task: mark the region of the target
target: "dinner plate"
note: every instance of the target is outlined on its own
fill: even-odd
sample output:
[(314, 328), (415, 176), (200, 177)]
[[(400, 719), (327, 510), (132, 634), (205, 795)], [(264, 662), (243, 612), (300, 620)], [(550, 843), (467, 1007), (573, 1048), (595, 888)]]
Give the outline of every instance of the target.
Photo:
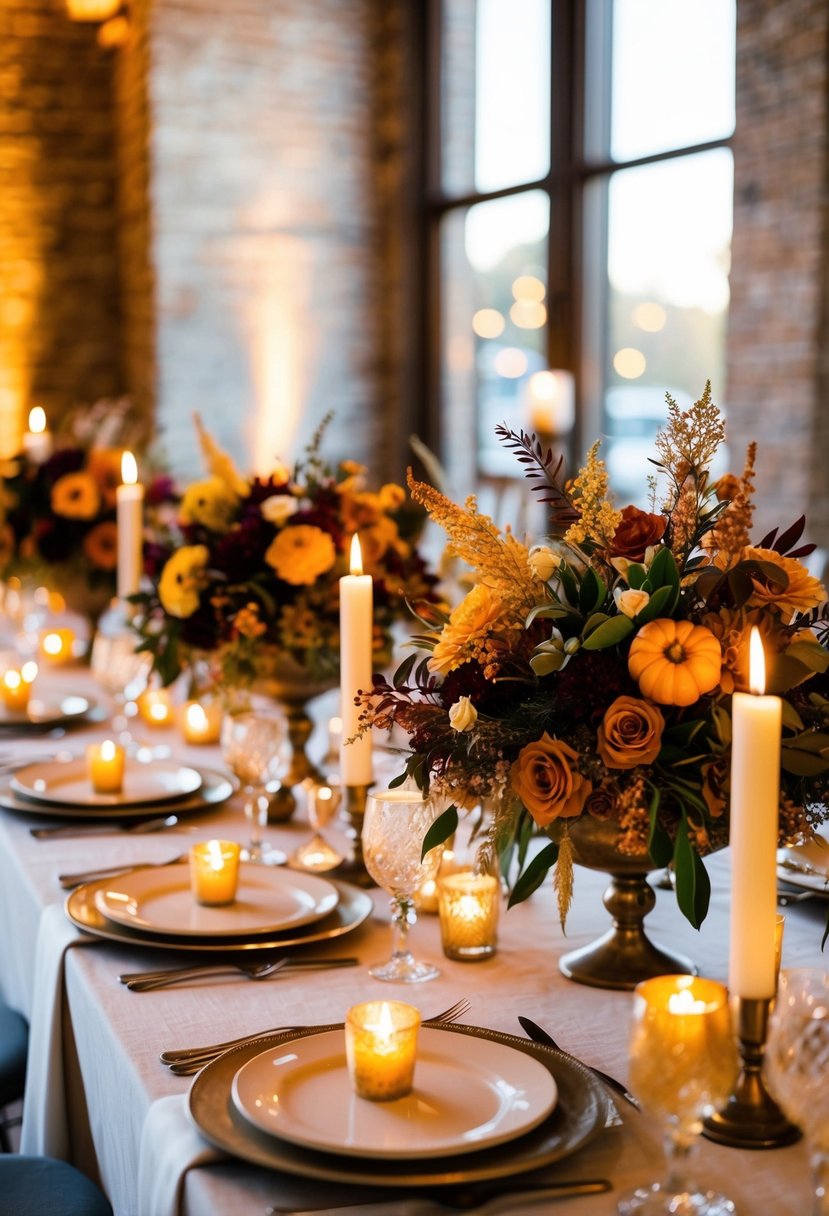
[(45, 690), (33, 692), (26, 710), (22, 712), (10, 711), (4, 704), (0, 704), (0, 734), (7, 729), (16, 733), (29, 730), (33, 733), (57, 726), (93, 720), (103, 720), (106, 711), (93, 699), (77, 694), (67, 694), (62, 692)]
[(558, 1089), (551, 1073), (535, 1058), (504, 1044), (471, 1036), (450, 1039), (438, 1030), (423, 1026), (419, 1032), (413, 1089), (408, 1096), (386, 1102), (370, 1102), (355, 1095), (348, 1071), (343, 1030), (324, 1032), (265, 1051), (241, 1067), (234, 1078), (231, 1090), (236, 1109), (256, 1127), (285, 1141), (339, 1155), (403, 1160), (453, 1156), (461, 1152), (478, 1152), (514, 1138), (538, 1125), (554, 1107)]
[[(11, 788), (11, 777), (0, 778), (0, 808), (32, 815), (47, 816), (52, 819), (78, 819), (115, 821), (146, 816), (148, 812), (148, 804), (94, 807), (90, 806), (73, 806), (34, 801), (19, 795)], [(236, 786), (226, 773), (199, 768), (202, 783), (199, 789), (191, 795), (169, 802), (169, 810), (177, 815), (199, 812), (222, 803), (230, 797)]]
[[(266, 1036), (232, 1049), (205, 1066), (194, 1080), (189, 1097), (190, 1113), (209, 1143), (248, 1162), (312, 1178), (385, 1187), (431, 1187), (502, 1178), (540, 1168), (565, 1158), (581, 1148), (604, 1127), (609, 1107), (606, 1091), (583, 1064), (552, 1049), (508, 1034), (466, 1026), (435, 1027), (436, 1033), (466, 1036), (504, 1044), (539, 1061), (555, 1079), (559, 1097), (553, 1110), (532, 1131), (482, 1152), (464, 1151), (450, 1157), (404, 1162), (398, 1159), (349, 1157), (302, 1147), (261, 1131), (239, 1113), (230, 1095), (235, 1074), (250, 1060), (264, 1052), (295, 1046), (301, 1039), (328, 1031), (342, 1032), (342, 1025), (328, 1025)], [(449, 1050), (459, 1039), (447, 1040)]]
[(152, 759), (146, 763), (129, 756), (126, 761), (122, 789), (116, 792), (99, 793), (95, 790), (89, 777), (86, 757), (79, 757), (66, 761), (50, 761), (32, 764), (16, 771), (10, 780), (11, 789), (22, 798), (42, 803), (53, 803), (98, 809), (166, 803), (195, 794), (201, 788), (202, 780), (198, 770), (174, 761)]
[(205, 938), (154, 934), (127, 926), (111, 920), (100, 912), (96, 904), (97, 891), (105, 889), (113, 881), (109, 878), (80, 886), (70, 893), (65, 902), (65, 910), (70, 920), (82, 931), (97, 937), (122, 943), (166, 950), (229, 954), (279, 950), (291, 946), (301, 946), (338, 937), (357, 929), (373, 911), (373, 902), (369, 894), (349, 884), (337, 881), (332, 883), (339, 896), (337, 906), (322, 920), (277, 933), (245, 937), (228, 935)]
[(183, 863), (156, 869), (140, 869), (113, 877), (94, 897), (97, 910), (110, 919), (146, 932), (198, 937), (230, 936), (279, 932), (322, 919), (336, 907), (340, 895), (331, 882), (313, 875), (306, 875), (270, 866), (242, 863), (236, 900), (231, 905), (208, 907), (196, 903), (191, 892), (189, 864)]
[(793, 886), (829, 896), (829, 840), (820, 834), (803, 844), (778, 850), (777, 856), (778, 868), (777, 873), (779, 879)]

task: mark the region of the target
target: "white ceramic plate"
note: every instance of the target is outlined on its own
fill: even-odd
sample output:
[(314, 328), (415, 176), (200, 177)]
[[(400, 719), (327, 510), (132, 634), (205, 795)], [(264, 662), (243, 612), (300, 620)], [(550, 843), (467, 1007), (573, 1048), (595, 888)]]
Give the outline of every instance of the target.
[[(69, 806), (45, 802), (41, 803), (15, 793), (11, 786), (9, 777), (0, 777), (0, 808), (30, 815), (45, 817), (52, 820), (59, 819), (117, 822), (140, 818), (147, 818), (149, 809), (145, 804), (108, 807)], [(175, 800), (166, 810), (179, 816), (203, 811), (224, 802), (233, 794), (236, 787), (226, 773), (215, 770), (199, 768), (202, 784), (195, 793), (184, 798)]]
[(311, 875), (303, 875), (280, 868), (242, 863), (237, 898), (233, 904), (219, 907), (205, 907), (195, 903), (190, 888), (189, 867), (187, 863), (168, 866), (158, 870), (139, 870), (114, 877), (95, 894), (95, 905), (102, 914), (112, 920), (146, 932), (199, 937), (230, 936), (279, 932), (320, 920), (334, 910), (339, 900), (338, 891), (330, 881)]
[(829, 839), (823, 836), (817, 836), (805, 844), (778, 850), (777, 857), (779, 879), (798, 888), (809, 890), (829, 896)]
[(145, 805), (172, 801), (195, 794), (201, 788), (202, 778), (197, 770), (174, 761), (154, 760), (143, 764), (133, 758), (127, 758), (122, 791), (115, 793), (96, 793), (89, 778), (85, 756), (67, 761), (50, 761), (31, 765), (17, 771), (9, 782), (12, 790), (21, 797), (43, 803), (52, 803), (96, 808)]
[(26, 710), (21, 712), (10, 711), (5, 705), (0, 704), (0, 728), (12, 727), (19, 728), (27, 726), (38, 727), (52, 726), (71, 721), (84, 719), (97, 708), (97, 702), (89, 698), (79, 695), (45, 691), (41, 692), (35, 691), (32, 695)]
[(232, 1096), (237, 1109), (251, 1124), (285, 1141), (339, 1155), (386, 1159), (432, 1158), (482, 1150), (517, 1137), (540, 1124), (556, 1104), (557, 1088), (551, 1073), (535, 1059), (503, 1044), (471, 1037), (448, 1037), (439, 1031), (423, 1026), (419, 1034), (414, 1088), (409, 1096), (389, 1102), (371, 1102), (354, 1095), (347, 1070), (343, 1031), (332, 1031), (291, 1041), (261, 1054), (242, 1066), (233, 1079)]

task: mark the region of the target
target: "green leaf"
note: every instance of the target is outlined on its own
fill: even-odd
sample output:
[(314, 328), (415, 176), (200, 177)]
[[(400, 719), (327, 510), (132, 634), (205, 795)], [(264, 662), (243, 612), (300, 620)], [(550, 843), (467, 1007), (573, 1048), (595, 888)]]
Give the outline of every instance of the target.
[(590, 615), (585, 622), (582, 629), (582, 636), (585, 637), (600, 625), (611, 618), (607, 613), (601, 612), (597, 612)]
[(791, 704), (783, 698), (781, 703), (782, 707), (782, 723), (784, 727), (796, 732), (804, 729), (804, 724), (800, 716)]
[(655, 865), (662, 867), (667, 866), (673, 855), (673, 843), (658, 818), (658, 812), (660, 801), (660, 791), (655, 788), (649, 808), (650, 828), (648, 843), (648, 852)]
[(803, 777), (811, 777), (819, 775), (829, 770), (829, 759), (824, 759), (819, 756), (800, 750), (784, 746), (781, 750), (781, 766), (786, 772)]
[(681, 911), (694, 928), (699, 929), (707, 913), (710, 899), (710, 880), (701, 859), (692, 846), (688, 835), (686, 818), (684, 814), (677, 833), (674, 851), (674, 862), (676, 877), (676, 898)]
[(655, 589), (667, 586), (679, 588), (680, 581), (678, 569), (672, 553), (668, 547), (663, 545), (658, 550), (648, 570), (648, 577)]
[(583, 649), (588, 650), (599, 650), (608, 648), (619, 643), (625, 639), (632, 633), (634, 628), (633, 623), (629, 618), (621, 616), (611, 618), (596, 629), (583, 642)]
[(632, 589), (641, 589), (644, 582), (647, 577), (647, 571), (641, 564), (633, 563), (628, 567), (626, 579), (628, 586)]
[(590, 566), (583, 577), (579, 594), (579, 607), (583, 614), (588, 615), (598, 609), (603, 604), (607, 590), (605, 583)]
[(533, 858), (527, 867), (519, 877), (509, 897), (508, 907), (512, 907), (528, 898), (541, 884), (549, 871), (558, 859), (558, 847), (554, 842), (550, 842)]
[(794, 658), (798, 660), (813, 672), (824, 673), (829, 666), (829, 652), (818, 641), (800, 640), (793, 643), (787, 647), (786, 656)]
[(393, 685), (395, 689), (399, 689), (406, 684), (419, 657), (417, 653), (413, 651), (399, 666), (393, 676)]
[(695, 719), (676, 724), (665, 729), (662, 736), (663, 742), (674, 744), (681, 747), (688, 746), (693, 739), (706, 724), (703, 719)]
[(655, 590), (648, 602), (636, 617), (636, 625), (642, 625), (658, 617), (669, 616), (675, 606), (675, 602), (678, 597), (678, 589), (671, 586), (663, 586)]
[(557, 604), (545, 604), (534, 606), (527, 616), (524, 622), (524, 627), (528, 628), (536, 619), (552, 618), (554, 619), (566, 615), (568, 610)]
[(578, 584), (573, 572), (566, 562), (562, 562), (558, 570), (559, 579), (568, 600), (573, 607), (577, 606), (579, 601), (579, 589)]
[(562, 669), (568, 660), (568, 656), (560, 651), (542, 651), (535, 654), (530, 660), (530, 666), (536, 676), (543, 677)]
[(408, 774), (405, 770), (404, 772), (395, 777), (388, 782), (388, 788), (392, 789), (397, 788), (405, 782), (408, 778)]
[(453, 804), (433, 821), (424, 838), (422, 847), (421, 862), (432, 849), (444, 844), (456, 831), (458, 826), (458, 818), (457, 807)]

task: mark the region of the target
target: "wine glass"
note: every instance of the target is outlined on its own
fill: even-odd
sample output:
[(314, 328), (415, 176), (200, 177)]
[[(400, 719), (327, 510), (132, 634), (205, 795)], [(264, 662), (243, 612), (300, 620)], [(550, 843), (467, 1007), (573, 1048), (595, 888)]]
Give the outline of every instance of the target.
[(92, 674), (100, 685), (111, 694), (114, 704), (112, 723), (122, 743), (129, 748), (134, 743), (129, 728), (129, 719), (136, 711), (135, 700), (146, 687), (149, 681), (152, 662), (151, 657), (146, 651), (138, 651), (139, 638), (116, 601), (102, 617), (94, 637), (90, 659)]
[(699, 1188), (687, 1175), (688, 1159), (701, 1133), (704, 1118), (726, 1102), (738, 1073), (738, 1060), (726, 989), (714, 981), (685, 975), (656, 977), (638, 984), (634, 993), (630, 1042), (630, 1084), (645, 1108), (663, 1125), (668, 1166), (666, 1180), (637, 1188), (620, 1199), (617, 1211), (625, 1216), (725, 1216), (736, 1211), (734, 1203), (723, 1195)]
[(404, 982), (419, 982), (435, 978), (440, 972), (433, 965), (415, 961), (408, 947), (408, 930), (416, 921), (414, 895), (425, 881), (436, 878), (442, 847), (434, 848), (421, 860), (422, 844), (427, 831), (440, 812), (440, 805), (414, 790), (392, 789), (368, 794), (362, 828), (363, 857), (367, 871), (377, 884), (391, 894), (392, 930), (392, 954), (388, 961), (370, 968), (370, 975), (381, 980)]
[(769, 1090), (789, 1120), (801, 1129), (806, 1139), (815, 1186), (813, 1216), (829, 1216), (829, 1072), (829, 974), (823, 969), (798, 968), (781, 972), (774, 1009), (771, 1016), (765, 1056), (765, 1078)]
[(324, 783), (320, 783), (308, 778), (303, 784), (306, 794), (308, 816), (313, 832), (311, 839), (303, 845), (296, 849), (291, 858), (291, 864), (312, 872), (324, 872), (333, 869), (343, 861), (342, 856), (323, 834), (336, 815), (341, 801), (340, 788)]
[(221, 741), (223, 759), (240, 782), (244, 799), (244, 810), (250, 832), (249, 844), (241, 855), (243, 860), (258, 863), (283, 864), (287, 859), (285, 854), (263, 843), (262, 833), (267, 823), (268, 807), (267, 783), (279, 777), (284, 765), (282, 749), (286, 734), (284, 720), (281, 715), (268, 710), (250, 708), (240, 712), (227, 714), (223, 723)]

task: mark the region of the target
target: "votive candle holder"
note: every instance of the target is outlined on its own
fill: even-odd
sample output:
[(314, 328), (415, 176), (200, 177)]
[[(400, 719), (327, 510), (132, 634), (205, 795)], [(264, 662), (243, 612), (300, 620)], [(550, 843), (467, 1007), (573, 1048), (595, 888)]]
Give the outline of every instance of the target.
[(191, 890), (196, 903), (210, 907), (229, 905), (235, 901), (238, 887), (240, 854), (240, 845), (236, 842), (214, 839), (195, 844), (190, 848), (189, 859)]
[(479, 961), (490, 957), (496, 952), (497, 934), (501, 898), (500, 883), (494, 875), (462, 872), (438, 877), (437, 881), (440, 925), (443, 950), (446, 957), (459, 961)]
[(217, 743), (220, 739), (223, 716), (221, 704), (217, 701), (188, 701), (183, 705), (181, 717), (181, 727), (184, 740), (187, 744), (203, 745)]
[(88, 775), (95, 792), (101, 794), (112, 794), (119, 793), (123, 787), (125, 767), (125, 748), (111, 740), (106, 740), (99, 744), (88, 745), (86, 752)]
[(416, 1061), (417, 1041), (421, 1020), (420, 1010), (410, 1005), (395, 1001), (369, 1001), (348, 1009), (345, 1024), (345, 1040), (347, 1064), (353, 1088), (359, 1097), (376, 1102), (389, 1101), (406, 1096), (412, 1090)]

